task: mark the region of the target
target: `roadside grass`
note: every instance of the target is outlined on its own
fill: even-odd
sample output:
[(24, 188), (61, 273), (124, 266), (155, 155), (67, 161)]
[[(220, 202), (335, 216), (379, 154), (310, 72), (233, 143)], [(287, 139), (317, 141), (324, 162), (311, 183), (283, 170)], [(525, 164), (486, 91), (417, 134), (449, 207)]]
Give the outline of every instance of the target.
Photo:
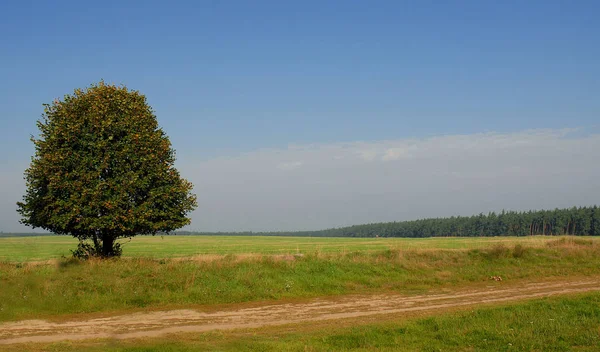
[(528, 247), (518, 244), (511, 247), (500, 243), (486, 248), (466, 250), (413, 249), (405, 250), (396, 249), (326, 253), (321, 252), (307, 253), (301, 256), (231, 255), (182, 260), (172, 259), (125, 258), (101, 261), (95, 260), (84, 262), (71, 259), (58, 261), (54, 264), (0, 263), (0, 321), (27, 319), (59, 319), (69, 314), (106, 312), (121, 313), (143, 309), (163, 309), (258, 301), (288, 300), (347, 294), (394, 292), (410, 294), (453, 287), (477, 284), (494, 285), (498, 283), (489, 280), (489, 276), (502, 276), (504, 284), (552, 277), (596, 275), (600, 274), (600, 244), (594, 241), (580, 242), (554, 238), (543, 247)]
[(365, 322), (358, 320), (323, 322), (248, 330), (223, 331), (207, 333), (188, 333), (168, 335), (162, 337), (120, 341), (106, 340), (5, 346), (8, 351), (53, 351), (57, 352), (80, 351), (146, 352), (229, 351), (548, 351), (600, 351), (600, 293), (590, 293), (582, 295), (541, 299), (522, 303), (440, 313), (424, 313), (429, 316), (412, 317), (382, 316), (375, 322)]
[[(517, 244), (530, 247), (544, 246), (547, 241), (555, 238), (546, 236), (516, 237), (450, 237), (422, 238), (418, 239), (408, 238), (330, 238), (296, 237), (238, 236), (176, 236), (139, 236), (119, 241), (124, 244), (124, 256), (139, 258), (168, 258), (210, 255), (245, 254), (280, 254), (321, 252), (326, 253), (344, 253), (356, 251), (404, 250), (417, 249), (476, 249), (500, 243), (510, 246)], [(77, 240), (69, 236), (54, 236), (20, 237), (0, 237), (0, 261), (16, 262), (43, 261), (71, 256), (70, 250), (76, 248)], [(585, 238), (591, 241), (600, 242), (600, 238)]]

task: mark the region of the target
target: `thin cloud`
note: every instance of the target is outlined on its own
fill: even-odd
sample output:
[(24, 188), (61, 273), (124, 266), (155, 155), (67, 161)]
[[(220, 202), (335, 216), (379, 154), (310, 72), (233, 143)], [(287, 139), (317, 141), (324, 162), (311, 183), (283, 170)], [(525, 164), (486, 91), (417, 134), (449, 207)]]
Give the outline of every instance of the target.
[(298, 168), (302, 166), (303, 163), (300, 161), (294, 161), (292, 162), (287, 162), (281, 163), (277, 165), (277, 168), (281, 170), (293, 170)]
[(390, 148), (385, 151), (385, 153), (382, 158), (383, 161), (389, 161), (412, 157), (411, 156), (411, 154), (408, 148), (400, 147), (393, 147), (395, 148)]
[[(600, 148), (600, 134), (569, 130), (533, 130), (510, 133), (488, 133), (440, 136), (428, 138), (346, 143), (300, 145), (279, 149), (266, 149), (209, 159), (195, 159), (195, 151), (179, 151), (183, 163), (177, 163), (182, 175), (194, 183), (200, 206), (192, 215), (192, 225), (187, 229), (204, 231), (279, 230), (317, 229), (381, 221), (395, 221), (427, 217), (466, 215), (504, 209), (525, 210), (595, 204), (600, 198), (600, 165), (597, 161), (597, 152)], [(22, 169), (2, 175), (1, 231), (28, 231), (20, 225), (14, 204), (24, 192)]]
[[(288, 149), (263, 150), (234, 157), (223, 157), (199, 162), (196, 166), (182, 165), (183, 174), (195, 183), (204, 206), (193, 215), (192, 230), (276, 230), (315, 229), (378, 221), (391, 221), (436, 216), (464, 215), (503, 209), (533, 209), (592, 204), (600, 198), (600, 165), (596, 161), (600, 143), (600, 134), (573, 136), (570, 130), (533, 130), (506, 134), (494, 133), (440, 136), (429, 138), (296, 146)], [(272, 173), (268, 165), (277, 165), (281, 169), (293, 169), (294, 173)], [(229, 179), (223, 175), (236, 175)]]

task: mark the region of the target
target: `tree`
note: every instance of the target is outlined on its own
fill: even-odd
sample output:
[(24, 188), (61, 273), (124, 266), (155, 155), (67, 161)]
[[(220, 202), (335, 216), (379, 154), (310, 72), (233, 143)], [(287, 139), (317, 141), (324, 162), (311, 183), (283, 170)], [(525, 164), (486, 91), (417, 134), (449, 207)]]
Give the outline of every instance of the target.
[(31, 139), (35, 147), (35, 154), (29, 167), (25, 172), (27, 189), (22, 202), (17, 203), (18, 211), (22, 215), (21, 223), (36, 228), (42, 228), (58, 234), (71, 235), (79, 239), (81, 244), (91, 240), (96, 255), (109, 257), (120, 254), (120, 246), (115, 240), (138, 235), (172, 231), (190, 223), (187, 214), (197, 206), (192, 184), (181, 177), (174, 165), (175, 153), (167, 136), (159, 126), (156, 118), (144, 95), (121, 86), (107, 84), (102, 81), (85, 89), (76, 89), (73, 94), (49, 104), (44, 104), (44, 112), (37, 124), (40, 131), (39, 137)]

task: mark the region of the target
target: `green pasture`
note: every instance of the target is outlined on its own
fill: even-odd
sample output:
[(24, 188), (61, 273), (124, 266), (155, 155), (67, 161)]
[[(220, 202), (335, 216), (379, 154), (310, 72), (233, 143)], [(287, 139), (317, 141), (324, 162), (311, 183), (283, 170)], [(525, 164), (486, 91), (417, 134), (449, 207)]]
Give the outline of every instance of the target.
[(491, 285), (490, 276), (501, 276), (504, 284), (569, 277), (599, 276), (600, 263), (600, 242), (576, 238), (557, 238), (537, 247), (518, 244), (496, 244), (483, 249), (456, 250), (438, 249), (416, 250), (383, 250), (322, 253), (315, 252), (300, 256), (244, 255), (206, 256), (189, 260), (142, 258), (116, 258), (109, 260), (80, 261), (73, 259), (60, 259), (46, 263), (0, 262), (0, 321), (54, 318), (67, 314), (135, 311), (141, 309), (167, 309), (183, 307), (307, 298), (353, 294), (369, 294), (387, 292), (414, 294), (449, 288), (476, 285)]
[[(205, 255), (250, 254), (268, 254), (313, 253), (341, 253), (359, 251), (401, 250), (424, 249), (473, 249), (489, 247), (499, 243), (509, 246), (519, 244), (530, 247), (538, 247), (543, 245), (554, 237), (535, 236), (527, 237), (483, 237), (469, 238), (443, 237), (415, 239), (411, 238), (337, 238), (250, 236), (193, 236), (171, 235), (169, 236), (138, 236), (129, 241), (129, 239), (120, 240), (123, 245), (123, 256), (128, 257), (163, 258), (189, 257)], [(42, 261), (71, 256), (70, 250), (76, 248), (78, 241), (70, 236), (54, 236), (20, 237), (8, 237), (0, 238), (0, 261), (15, 262)]]

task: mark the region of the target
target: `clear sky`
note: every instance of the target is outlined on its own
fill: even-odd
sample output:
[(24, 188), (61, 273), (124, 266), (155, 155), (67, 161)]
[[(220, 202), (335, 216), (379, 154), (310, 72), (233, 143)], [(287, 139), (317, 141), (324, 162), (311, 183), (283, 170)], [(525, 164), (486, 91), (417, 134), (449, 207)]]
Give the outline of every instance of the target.
[(542, 208), (600, 203), (600, 64), (600, 1), (206, 1), (1, 1), (0, 5), (0, 231), (28, 231), (18, 223), (15, 203), (24, 192), (22, 174), (34, 150), (28, 136), (37, 132), (35, 122), (42, 112), (42, 104), (100, 80), (124, 84), (145, 94), (178, 152), (178, 169), (195, 184), (201, 207), (193, 214), (191, 230), (280, 230), (331, 227), (365, 222), (477, 213), (488, 210)]

